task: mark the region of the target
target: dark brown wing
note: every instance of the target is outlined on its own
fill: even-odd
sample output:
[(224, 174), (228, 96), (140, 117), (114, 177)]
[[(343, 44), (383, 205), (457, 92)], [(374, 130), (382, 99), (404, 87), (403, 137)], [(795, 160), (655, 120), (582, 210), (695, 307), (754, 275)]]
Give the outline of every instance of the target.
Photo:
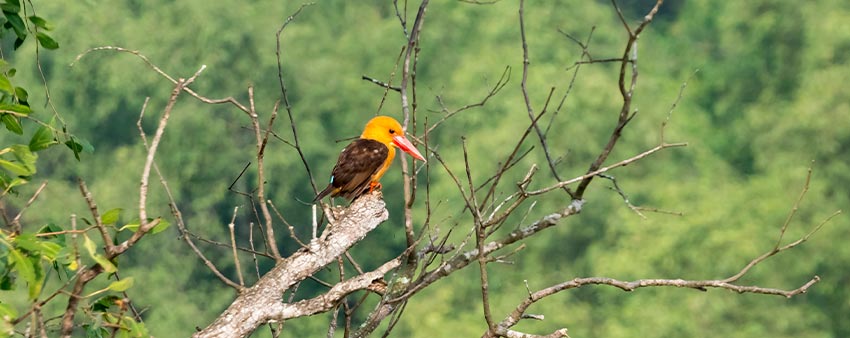
[(316, 200), (320, 199), (329, 193), (332, 197), (340, 196), (350, 200), (353, 200), (361, 195), (367, 190), (370, 185), (371, 177), (380, 169), (387, 158), (389, 149), (385, 145), (377, 141), (366, 139), (357, 139), (343, 149), (332, 172), (331, 181), (328, 187), (317, 196)]

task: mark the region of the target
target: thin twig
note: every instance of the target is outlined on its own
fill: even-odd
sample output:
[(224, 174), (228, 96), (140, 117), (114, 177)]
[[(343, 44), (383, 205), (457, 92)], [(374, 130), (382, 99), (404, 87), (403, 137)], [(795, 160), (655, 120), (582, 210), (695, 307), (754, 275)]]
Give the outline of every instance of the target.
[(17, 215), (11, 220), (10, 225), (13, 233), (19, 233), (22, 231), (22, 227), (20, 221), (23, 214), (32, 204), (45, 188), (49, 181), (43, 181), (36, 191), (19, 211)]
[(401, 91), (400, 87), (390, 85), (390, 84), (373, 78), (362, 74), (361, 79), (368, 81), (386, 89), (392, 90), (397, 92)]
[(232, 252), (233, 257), (236, 268), (237, 273), (239, 280), (239, 285), (244, 287), (244, 279), (242, 274), (240, 261), (238, 257), (236, 242), (235, 237), (235, 221), (238, 211), (239, 207), (238, 206), (234, 208), (233, 215), (231, 221), (228, 225), (230, 235)]
[[(285, 110), (287, 111), (294, 143), (294, 147), (298, 153), (304, 167), (308, 175), (310, 183), (313, 189), (314, 193), (319, 193), (313, 177), (312, 172), (300, 146), (295, 120), (292, 113), (292, 107), (287, 94), (287, 90), (284, 79), (283, 74), (281, 56), (281, 45), (280, 38), (282, 33), (289, 23), (293, 21), (301, 12), (305, 7), (315, 4), (313, 1), (309, 3), (304, 3), (292, 14), (287, 18), (276, 33), (276, 55), (278, 71), (278, 79)], [(274, 252), (278, 251), (275, 247)], [(274, 255), (279, 257), (279, 254)]]
[[(174, 84), (178, 85), (179, 81), (170, 76), (153, 63), (144, 55), (137, 51), (115, 46), (101, 46), (88, 49), (82, 53), (77, 55), (70, 65), (72, 67), (85, 56), (93, 52), (100, 51), (114, 51), (126, 53), (134, 55), (141, 59), (148, 67)], [(188, 83), (182, 86), (182, 89), (195, 98), (202, 102), (210, 104), (222, 104), (227, 103), (231, 104), (244, 112), (248, 112), (248, 108), (247, 108), (232, 97), (228, 97), (221, 99), (211, 99), (200, 95), (196, 92), (189, 88), (188, 89)]]
[[(241, 286), (237, 284), (222, 274), (217, 268), (199, 249), (192, 240), (191, 235), (186, 226), (181, 213), (178, 207), (168, 184), (155, 161), (151, 164), (167, 196), (172, 215), (175, 217), (178, 230), (181, 235), (180, 237), (185, 241), (190, 248), (202, 261), (210, 270), (215, 275), (225, 284), (237, 290), (241, 290)], [(149, 153), (151, 150), (146, 134), (143, 128), (142, 123), (146, 110), (150, 98), (146, 98), (141, 108), (139, 118), (136, 123), (144, 147)]]

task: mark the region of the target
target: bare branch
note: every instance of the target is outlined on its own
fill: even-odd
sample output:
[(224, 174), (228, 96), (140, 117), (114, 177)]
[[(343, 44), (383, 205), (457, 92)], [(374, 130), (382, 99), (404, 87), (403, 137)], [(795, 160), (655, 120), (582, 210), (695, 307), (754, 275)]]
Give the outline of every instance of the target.
[[(283, 302), (283, 294), (299, 282), (335, 260), (377, 226), (389, 217), (379, 193), (362, 195), (336, 217), (336, 221), (328, 225), (331, 229), (309, 243), (309, 250), (301, 250), (288, 257), (282, 259), (254, 285), (240, 293), (228, 308), (209, 326), (195, 334), (194, 337), (223, 337), (246, 336), (262, 325), (273, 320), (281, 320), (308, 315), (323, 306), (336, 302), (327, 299), (339, 299), (353, 289), (346, 289), (346, 283), (337, 284), (336, 289), (332, 288), (332, 292), (318, 298), (313, 302), (288, 304)], [(351, 283), (362, 286), (366, 279), (370, 283), (384, 272), (397, 266), (401, 262), (391, 261), (378, 270), (374, 271), (374, 275), (365, 274), (363, 278)]]
[(687, 146), (687, 143), (663, 143), (665, 144), (660, 144), (648, 150), (627, 159), (605, 167), (600, 168), (594, 171), (589, 172), (586, 174), (569, 180), (563, 181), (545, 188), (526, 192), (530, 195), (539, 195), (561, 187), (567, 185), (580, 181), (583, 182), (587, 179), (615, 168), (628, 165), (634, 162), (644, 158), (666, 148)]
[(95, 223), (94, 226), (100, 233), (104, 244), (105, 250), (108, 255), (111, 255), (114, 249), (114, 245), (111, 236), (103, 223), (96, 204), (84, 181), (80, 178), (78, 181), (79, 188), (89, 208)]
[(240, 261), (238, 257), (237, 250), (235, 235), (235, 222), (236, 216), (239, 208), (238, 206), (234, 208), (233, 215), (231, 221), (228, 225), (230, 235), (232, 252), (233, 257), (236, 268), (240, 286), (245, 286), (244, 282)]
[[(187, 244), (190, 248), (214, 274), (225, 284), (237, 290), (241, 290), (241, 286), (237, 284), (222, 274), (216, 267), (200, 250), (194, 243), (191, 238), (192, 234), (187, 229), (181, 213), (178, 207), (168, 184), (155, 161), (154, 160), (151, 164), (167, 196), (172, 215), (175, 217), (180, 236)], [(146, 110), (150, 98), (146, 98), (141, 109), (136, 125), (146, 151), (150, 152), (151, 150), (146, 134), (143, 128), (142, 123)]]
[(615, 287), (625, 291), (632, 291), (639, 288), (648, 287), (669, 287), (690, 288), (698, 290), (703, 290), (707, 288), (718, 288), (731, 290), (740, 293), (753, 293), (783, 296), (789, 298), (805, 292), (821, 279), (817, 276), (813, 278), (798, 288), (791, 290), (785, 290), (752, 286), (742, 286), (729, 283), (722, 280), (700, 280), (664, 279), (642, 279), (629, 282), (605, 277), (598, 277), (578, 278), (548, 287), (533, 293), (513, 310), (503, 321), (497, 324), (494, 336), (485, 334), (485, 337), (506, 336), (509, 328), (517, 324), (529, 306), (542, 299), (562, 291), (576, 288), (586, 285), (606, 285)]
[[(628, 24), (623, 17), (621, 12), (615, 0), (611, 0), (629, 36), (621, 58), (619, 79), (618, 84), (623, 101), (618, 117), (617, 123), (606, 145), (595, 160), (587, 170), (588, 173), (597, 171), (603, 164), (614, 148), (621, 135), (622, 131), (634, 115), (630, 115), (632, 99), (637, 82), (638, 77), (637, 58), (637, 40), (641, 32), (652, 20), (654, 16), (663, 2), (663, 0), (657, 0), (656, 4), (644, 18), (644, 19), (634, 31), (631, 30)], [(574, 196), (576, 198), (581, 198), (589, 184), (595, 175), (591, 175), (583, 178), (576, 189)], [(628, 89), (625, 84), (625, 79), (628, 65), (631, 65), (631, 79)]]
[[(296, 16), (300, 14), (305, 7), (315, 4), (314, 2), (302, 4), (293, 14), (289, 16), (276, 33), (276, 54), (278, 70), (278, 79), (285, 108), (289, 120), (294, 143), (294, 147), (298, 153), (304, 167), (308, 175), (310, 183), (313, 189), (314, 193), (318, 192), (312, 173), (300, 146), (295, 120), (292, 113), (292, 107), (289, 101), (283, 75), (281, 57), (281, 49), (280, 36), (289, 23), (294, 20)], [(279, 257), (279, 254), (274, 255)]]
[(30, 198), (25, 204), (19, 211), (18, 213), (9, 223), (13, 233), (19, 233), (22, 231), (22, 227), (20, 223), (20, 220), (24, 212), (28, 209), (41, 193), (45, 188), (48, 182), (44, 180), (42, 183), (36, 190)]
[(361, 75), (361, 79), (368, 81), (386, 89), (391, 90), (398, 92), (400, 92), (402, 88), (394, 86), (393, 86), (388, 83), (375, 79), (365, 75)]
[[(70, 65), (72, 67), (85, 56), (96, 51), (114, 51), (126, 53), (134, 55), (138, 57), (149, 67), (157, 73), (176, 85), (180, 83), (154, 64), (145, 56), (138, 51), (128, 49), (114, 46), (102, 46), (91, 48), (78, 55)], [(228, 103), (233, 105), (244, 112), (248, 112), (248, 108), (247, 108), (232, 97), (229, 97), (221, 99), (212, 99), (204, 97), (189, 88), (188, 87), (188, 83), (180, 87), (192, 96), (202, 102), (210, 104), (219, 104)]]
[[(527, 86), (527, 80), (529, 72), (529, 66), (530, 62), (528, 46), (525, 29), (524, 6), (524, 0), (521, 0), (519, 7), (519, 20), (521, 40), (523, 55), (523, 68), (521, 86), (522, 95), (524, 100), (528, 116), (537, 135), (543, 149), (544, 154), (550, 167), (552, 173), (556, 180), (561, 181), (560, 176), (555, 169), (555, 165), (548, 147), (547, 139), (544, 133), (537, 123), (539, 116), (545, 115), (546, 108), (543, 109), (536, 119), (535, 114), (530, 99)], [(577, 198), (566, 185), (561, 188), (572, 198)], [(550, 99), (555, 88), (552, 88), (548, 96)], [(547, 97), (547, 106), (549, 101)]]

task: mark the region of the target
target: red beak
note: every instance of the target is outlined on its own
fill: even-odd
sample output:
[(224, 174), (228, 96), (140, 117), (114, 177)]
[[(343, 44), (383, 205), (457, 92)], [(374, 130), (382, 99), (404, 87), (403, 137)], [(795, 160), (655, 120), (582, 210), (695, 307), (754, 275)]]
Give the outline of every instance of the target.
[(411, 142), (404, 137), (399, 135), (397, 135), (392, 137), (394, 144), (400, 149), (405, 152), (409, 154), (416, 159), (426, 162), (425, 158), (424, 158)]

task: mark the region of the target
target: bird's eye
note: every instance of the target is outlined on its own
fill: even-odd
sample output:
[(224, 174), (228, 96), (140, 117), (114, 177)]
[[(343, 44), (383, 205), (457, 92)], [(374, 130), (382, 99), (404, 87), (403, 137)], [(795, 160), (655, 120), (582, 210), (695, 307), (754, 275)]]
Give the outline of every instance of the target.
[(389, 129), (389, 133), (391, 134), (395, 134), (397, 132), (393, 129)]

